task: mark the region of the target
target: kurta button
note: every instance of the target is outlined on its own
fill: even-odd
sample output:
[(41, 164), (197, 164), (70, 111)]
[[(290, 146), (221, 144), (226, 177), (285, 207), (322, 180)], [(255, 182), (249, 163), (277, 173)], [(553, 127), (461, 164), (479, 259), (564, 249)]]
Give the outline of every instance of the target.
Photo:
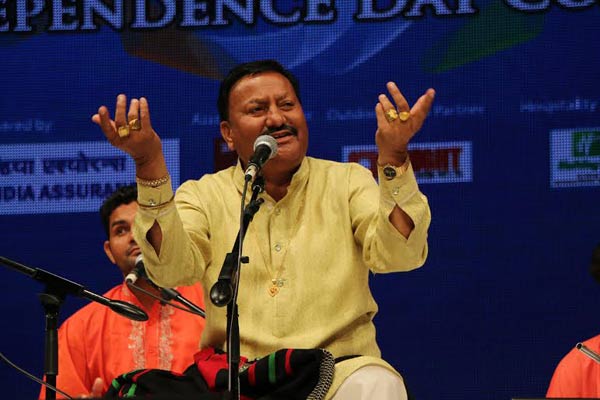
[(281, 251), (282, 247), (281, 244), (277, 243), (278, 244), (275, 244), (274, 248), (277, 252)]
[(393, 195), (398, 195), (400, 190), (399, 187), (394, 187), (392, 191)]
[(157, 202), (153, 199), (152, 198), (148, 200), (148, 204), (151, 206), (156, 206), (157, 204)]
[(281, 213), (281, 209), (278, 207), (276, 207), (274, 211), (274, 212), (276, 215), (280, 215)]

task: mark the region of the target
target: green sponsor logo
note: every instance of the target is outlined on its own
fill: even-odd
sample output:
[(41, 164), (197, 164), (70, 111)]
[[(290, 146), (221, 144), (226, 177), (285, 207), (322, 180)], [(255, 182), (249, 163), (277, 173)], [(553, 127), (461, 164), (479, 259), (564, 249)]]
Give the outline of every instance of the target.
[(559, 169), (564, 170), (580, 170), (584, 169), (598, 171), (599, 167), (598, 163), (581, 161), (583, 162), (576, 161), (574, 162), (564, 161), (560, 161), (558, 165)]
[(596, 159), (592, 159), (591, 157), (600, 156), (600, 130), (583, 130), (581, 131), (575, 131), (571, 133), (571, 157), (566, 160), (562, 160), (558, 162), (558, 170), (567, 171), (594, 171), (597, 173), (600, 169), (600, 162)]
[(600, 131), (577, 131), (572, 133), (572, 157), (581, 157), (600, 156)]

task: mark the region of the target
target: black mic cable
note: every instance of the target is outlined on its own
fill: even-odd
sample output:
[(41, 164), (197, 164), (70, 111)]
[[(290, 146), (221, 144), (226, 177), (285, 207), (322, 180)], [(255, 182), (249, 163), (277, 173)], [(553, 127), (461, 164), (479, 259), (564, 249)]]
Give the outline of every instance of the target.
[(55, 392), (59, 393), (68, 399), (73, 400), (74, 398), (65, 392), (59, 389), (55, 386), (48, 383), (39, 378), (22, 368), (18, 366), (11, 361), (0, 351), (0, 359), (13, 368), (35, 382), (48, 388), (49, 388)]

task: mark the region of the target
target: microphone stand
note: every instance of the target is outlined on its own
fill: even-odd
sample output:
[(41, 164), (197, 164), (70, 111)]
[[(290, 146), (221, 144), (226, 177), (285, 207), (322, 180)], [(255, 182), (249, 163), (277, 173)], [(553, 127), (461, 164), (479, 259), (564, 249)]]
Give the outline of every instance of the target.
[[(257, 197), (264, 189), (264, 180), (263, 176), (257, 176), (252, 186), (253, 193), (250, 201), (243, 211), (243, 215), (239, 232), (231, 252), (226, 255), (218, 281), (211, 288), (210, 296), (213, 303), (220, 307), (227, 305), (227, 342), (228, 364), (228, 391), (225, 399), (237, 400), (240, 398), (239, 385), (240, 343), (237, 297), (239, 285), (241, 263), (248, 263), (250, 258), (241, 255), (240, 251), (248, 226), (264, 200)], [(242, 208), (243, 206), (244, 196), (242, 196)]]
[[(45, 350), (44, 373), (46, 377), (46, 382), (55, 387), (58, 373), (58, 318), (60, 307), (64, 301), (66, 295), (70, 294), (96, 301), (129, 318), (143, 322), (149, 318), (144, 311), (135, 306), (128, 303), (110, 299), (96, 294), (87, 290), (81, 285), (41, 269), (29, 267), (4, 257), (0, 256), (0, 263), (10, 267), (34, 279), (45, 283), (46, 287), (43, 293), (38, 294), (45, 312)], [(46, 400), (56, 400), (56, 393), (46, 386)]]
[(600, 363), (600, 355), (587, 347), (582, 343), (577, 343), (576, 346), (577, 349), (593, 360), (597, 363)]

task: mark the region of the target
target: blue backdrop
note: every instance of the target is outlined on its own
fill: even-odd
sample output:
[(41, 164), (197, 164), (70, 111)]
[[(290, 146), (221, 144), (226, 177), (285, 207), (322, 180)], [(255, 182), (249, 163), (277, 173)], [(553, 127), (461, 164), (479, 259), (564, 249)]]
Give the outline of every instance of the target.
[[(104, 1), (10, 0), (0, 2), (0, 255), (60, 274), (101, 293), (122, 279), (102, 251), (104, 236), (97, 210), (102, 198), (117, 185), (134, 181), (134, 166), (117, 151), (112, 150), (90, 118), (103, 103), (112, 110), (117, 93), (148, 97), (155, 129), (165, 139), (170, 168), (177, 184), (227, 165), (232, 157), (220, 146), (215, 102), (219, 78), (235, 63), (262, 58), (277, 58), (298, 76), (310, 130), (309, 155), (372, 166), (375, 127), (374, 106), (387, 81), (395, 80), (411, 104), (430, 86), (438, 91), (434, 106), (424, 127), (414, 139), (411, 150), (421, 189), (429, 198), (433, 216), (429, 240), (431, 253), (424, 267), (411, 273), (372, 276), (372, 286), (381, 310), (375, 320), (384, 357), (402, 372), (417, 399), (505, 399), (530, 396), (543, 397), (555, 365), (575, 343), (600, 333), (600, 323), (596, 308), (600, 301), (600, 291), (587, 272), (592, 249), (599, 242), (597, 197), (600, 184), (600, 11), (597, 1), (513, 1), (445, 2), (440, 0), (390, 1), (173, 1)], [(44, 319), (37, 295), (43, 285), (6, 268), (1, 273), (2, 353), (38, 376), (43, 372)], [(0, 382), (5, 398), (35, 399), (40, 387), (11, 369), (1, 366)], [(86, 303), (81, 299), (67, 298), (61, 320)]]

